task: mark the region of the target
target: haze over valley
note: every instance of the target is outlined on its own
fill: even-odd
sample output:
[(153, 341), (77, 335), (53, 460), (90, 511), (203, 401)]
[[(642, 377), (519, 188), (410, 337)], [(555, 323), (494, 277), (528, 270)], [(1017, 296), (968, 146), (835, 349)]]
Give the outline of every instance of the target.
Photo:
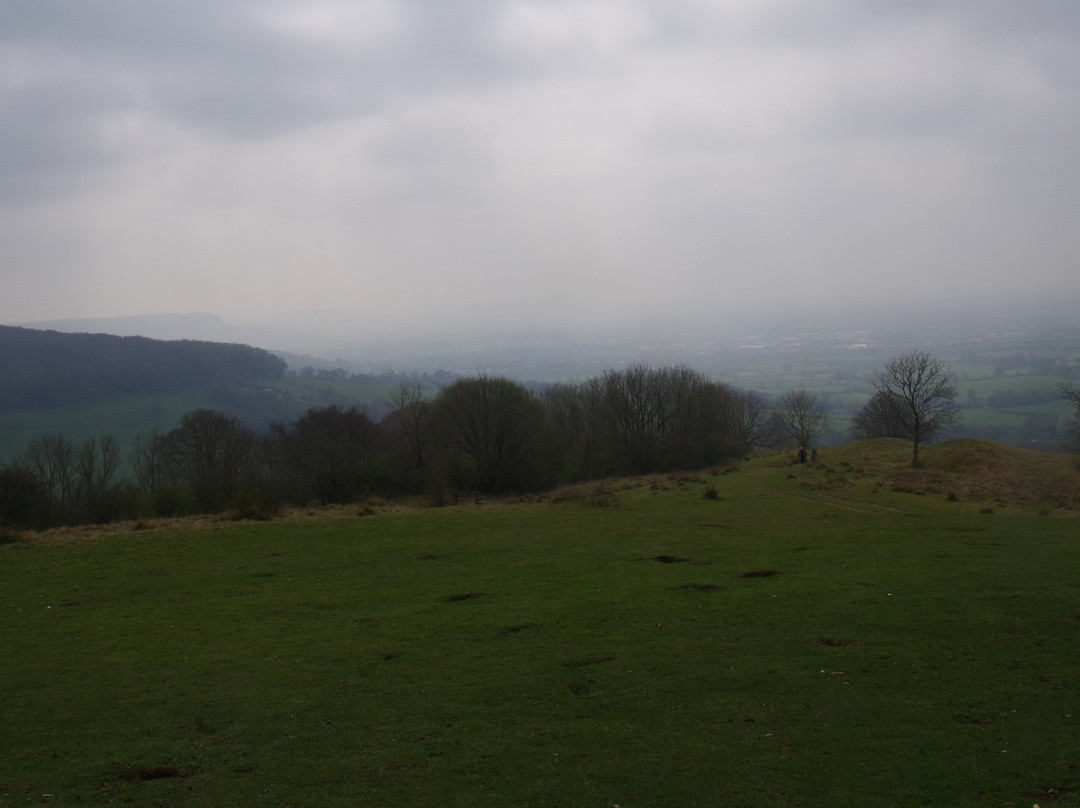
[(650, 348), (656, 323), (692, 326), (692, 344), (780, 329), (834, 332), (863, 328), (833, 312), (857, 312), (874, 324), (882, 305), (913, 318), (938, 309), (1080, 300), (1080, 230), (1074, 224), (1080, 186), (1080, 9), (1070, 0), (1010, 4), (956, 0), (911, 6), (842, 0), (812, 7), (798, 0), (645, 3), (638, 0), (513, 1), (436, 3), (408, 0), (238, 2), (140, 6), (109, 0), (86, 6), (43, 0), (0, 9), (1, 324), (210, 312), (263, 333), (226, 329), (204, 337), (353, 361), (439, 362), (446, 338), (459, 354), (466, 333), (483, 337), (482, 365), (493, 371), (512, 363), (489, 357), (491, 343), (557, 343), (552, 350), (628, 341), (608, 329), (626, 329), (638, 349)]
[[(231, 406), (260, 429), (312, 402), (368, 406), (372, 416), (389, 412), (386, 389), (310, 389), (350, 374), (403, 374), (428, 386), (478, 374), (520, 380), (532, 390), (636, 366), (692, 369), (711, 381), (776, 397), (794, 388), (814, 391), (830, 414), (828, 441), (845, 437), (846, 420), (871, 394), (868, 377), (900, 352), (925, 350), (953, 367), (967, 425), (987, 437), (1060, 449), (1061, 408), (1054, 386), (1076, 374), (1080, 182), (1080, 12), (1075, 2), (891, 4), (674, 0), (661, 6), (633, 0), (499, 0), (442, 4), (411, 0), (236, 2), (137, 6), (113, 0), (83, 6), (43, 0), (0, 9), (0, 274), (0, 324), (250, 345), (282, 356), (293, 375), (278, 388), (205, 386), (187, 404)], [(140, 402), (142, 423), (168, 429), (180, 400)], [(80, 421), (54, 411), (21, 420), (20, 430)]]
[(461, 375), (486, 373), (524, 380), (557, 381), (587, 376), (634, 363), (689, 366), (719, 380), (735, 381), (741, 373), (771, 362), (807, 363), (826, 355), (861, 372), (886, 355), (922, 348), (951, 358), (974, 351), (1006, 353), (1033, 351), (1066, 359), (1074, 351), (1080, 359), (1080, 327), (1071, 301), (1061, 300), (1026, 306), (1005, 301), (979, 306), (927, 301), (918, 305), (819, 309), (787, 313), (782, 317), (747, 312), (735, 319), (702, 315), (680, 318), (660, 317), (593, 326), (482, 324), (473, 328), (419, 318), (375, 327), (355, 312), (281, 314), (261, 322), (235, 323), (215, 314), (155, 315), (17, 323), (25, 327), (75, 333), (104, 333), (167, 340), (188, 339), (247, 344), (279, 354), (294, 371), (304, 367), (340, 368), (359, 373), (444, 371)]

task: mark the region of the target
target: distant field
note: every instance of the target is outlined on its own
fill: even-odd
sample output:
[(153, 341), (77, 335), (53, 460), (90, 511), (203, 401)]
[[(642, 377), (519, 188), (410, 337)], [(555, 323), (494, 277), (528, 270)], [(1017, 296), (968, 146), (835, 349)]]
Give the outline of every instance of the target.
[(1074, 646), (1078, 612), (1077, 469), (1066, 459), (965, 440), (926, 448), (926, 469), (910, 470), (903, 441), (871, 441), (830, 449), (816, 467), (798, 467), (784, 454), (756, 458), (735, 469), (588, 485), (542, 498), (438, 509), (371, 503), (377, 514), (359, 518), (358, 508), (301, 512), (273, 523), (210, 521), (48, 533), (0, 545), (1, 726), (5, 727), (0, 804), (224, 806), (579, 806), (954, 807), (1080, 805), (1080, 731)]
[[(332, 404), (364, 406), (376, 419), (384, 415), (393, 391), (387, 387), (290, 377), (227, 392), (206, 390), (190, 392), (180, 396), (140, 396), (84, 407), (0, 414), (0, 462), (14, 456), (29, 441), (46, 432), (62, 432), (80, 440), (106, 432), (116, 435), (126, 447), (135, 435), (150, 428), (170, 429), (183, 414), (199, 407), (225, 409), (261, 427), (273, 421), (288, 422), (310, 407)], [(829, 443), (845, 440), (851, 417), (872, 394), (871, 376), (895, 355), (877, 348), (855, 349), (848, 346), (815, 347), (792, 348), (781, 356), (777, 351), (745, 349), (718, 355), (709, 373), (722, 382), (772, 395), (803, 388), (816, 392), (831, 415)], [(1040, 372), (1034, 364), (1025, 367), (1021, 360), (1011, 360), (1008, 369), (996, 374), (993, 364), (964, 363), (962, 354), (956, 348), (939, 353), (953, 368), (959, 403), (964, 406), (961, 422), (974, 430), (989, 430), (984, 436), (1028, 445), (1031, 438), (1024, 430), (1029, 415), (1069, 415), (1068, 407), (1057, 401), (1026, 407), (987, 409), (987, 401), (994, 392), (1043, 393), (1051, 397), (1061, 377)], [(1022, 340), (1000, 342), (998, 353), (1028, 351), (1034, 363), (1042, 353), (1067, 358), (1078, 351), (1067, 337), (1032, 343)], [(1046, 438), (1041, 448), (1057, 450), (1061, 441)], [(276, 393), (260, 392), (262, 386), (275, 389)]]
[(177, 395), (132, 396), (83, 406), (42, 409), (0, 413), (0, 461), (11, 458), (23, 449), (26, 444), (45, 433), (59, 433), (80, 441), (106, 433), (112, 434), (126, 447), (137, 434), (156, 427), (165, 431), (175, 425), (184, 413), (203, 407), (211, 407), (213, 400), (209, 389)]
[[(1062, 377), (1015, 369), (996, 375), (992, 366), (967, 365), (954, 361), (950, 366), (954, 374), (953, 383), (957, 390), (957, 402), (962, 406), (959, 423), (973, 436), (979, 436), (979, 430), (987, 430), (982, 436), (1027, 446), (1035, 438), (1043, 450), (1055, 451), (1061, 448), (1061, 438), (1046, 437), (1040, 432), (1027, 429), (1031, 416), (1049, 416), (1066, 420), (1073, 411), (1067, 403), (1056, 398), (1056, 389)], [(874, 390), (869, 380), (892, 356), (863, 355), (853, 358), (844, 353), (810, 355), (801, 362), (775, 361), (741, 365), (738, 370), (726, 373), (725, 380), (741, 387), (775, 395), (794, 389), (809, 389), (817, 395), (830, 414), (830, 435), (826, 437), (827, 442), (845, 441), (851, 418), (866, 402)], [(1050, 400), (1037, 404), (1001, 407), (988, 407), (994, 393), (1040, 393)], [(977, 404), (971, 406), (971, 395)]]
[(347, 383), (289, 377), (284, 379), (274, 380), (273, 386), (297, 397), (312, 400), (323, 398), (343, 399), (359, 406), (372, 405), (386, 401), (391, 391), (387, 387), (379, 385), (351, 384)]

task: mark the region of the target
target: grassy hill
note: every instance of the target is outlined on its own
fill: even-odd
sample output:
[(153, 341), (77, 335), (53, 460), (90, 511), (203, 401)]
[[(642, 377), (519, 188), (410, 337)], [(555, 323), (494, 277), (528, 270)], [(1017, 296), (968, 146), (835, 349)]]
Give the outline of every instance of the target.
[(8, 753), (0, 770), (0, 804), (394, 806), (979, 806), (1080, 805), (1080, 739), (1074, 654), (1080, 560), (1076, 527), (1080, 490), (1072, 460), (966, 440), (927, 447), (925, 469), (907, 469), (907, 444), (868, 440), (829, 450), (812, 468), (793, 465), (789, 455), (760, 456), (726, 469), (580, 485), (535, 498), (436, 509), (375, 502), (333, 511), (303, 510), (265, 524), (214, 519), (35, 533), (0, 545), (0, 628), (6, 655), (0, 674), (0, 717)]
[(980, 504), (980, 508), (996, 508), (1014, 512), (1048, 513), (1061, 510), (1071, 513), (1080, 498), (1080, 466), (1075, 456), (1040, 452), (974, 439), (946, 441), (924, 447), (920, 453), (921, 467), (910, 468), (911, 443), (900, 439), (875, 439), (854, 442), (826, 450), (817, 466), (808, 467), (814, 474), (799, 482), (802, 488), (816, 491), (859, 494), (889, 492)]
[(106, 433), (115, 436), (125, 448), (136, 435), (155, 428), (165, 432), (177, 424), (183, 414), (199, 408), (217, 409), (231, 414), (258, 430), (273, 422), (289, 422), (311, 407), (331, 404), (367, 406), (376, 417), (384, 412), (390, 394), (385, 386), (374, 384), (352, 384), (320, 379), (286, 377), (284, 361), (264, 350), (242, 345), (181, 340), (168, 341), (97, 334), (75, 334), (0, 326), (0, 464), (14, 457), (31, 441), (46, 433), (60, 433), (78, 442)]

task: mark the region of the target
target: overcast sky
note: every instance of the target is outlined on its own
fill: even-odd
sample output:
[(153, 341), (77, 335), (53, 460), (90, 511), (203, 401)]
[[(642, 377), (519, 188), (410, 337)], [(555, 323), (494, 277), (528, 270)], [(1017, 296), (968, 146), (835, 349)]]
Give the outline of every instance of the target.
[(197, 311), (244, 319), (286, 311), (352, 310), (405, 324), (430, 308), (459, 312), (470, 322), (543, 318), (558, 323), (694, 309), (724, 312), (990, 295), (1080, 297), (1080, 5), (1076, 0), (400, 0), (186, 0), (172, 4), (136, 0), (4, 0), (0, 10), (0, 322)]

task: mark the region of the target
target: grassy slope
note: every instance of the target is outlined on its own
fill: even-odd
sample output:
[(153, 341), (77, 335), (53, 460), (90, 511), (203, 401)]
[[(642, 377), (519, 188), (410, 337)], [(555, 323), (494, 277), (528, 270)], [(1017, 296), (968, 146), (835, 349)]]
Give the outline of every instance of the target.
[[(1080, 805), (1080, 734), (1074, 657), (1080, 565), (1074, 519), (1032, 515), (1043, 509), (1067, 518), (1076, 508), (1076, 471), (1047, 456), (967, 441), (928, 447), (925, 470), (905, 469), (906, 444), (872, 440), (830, 450), (815, 469), (792, 466), (787, 456), (758, 457), (732, 472), (648, 479), (563, 491), (543, 500), (430, 510), (391, 508), (361, 519), (347, 513), (264, 524), (231, 523), (49, 534), (0, 547), (1, 725), (6, 728), (0, 806), (44, 801), (59, 804), (374, 806), (909, 806)], [(1000, 489), (1071, 473), (1072, 495), (1047, 502), (1024, 493), (1007, 500)], [(942, 475), (959, 501), (945, 501)]]

